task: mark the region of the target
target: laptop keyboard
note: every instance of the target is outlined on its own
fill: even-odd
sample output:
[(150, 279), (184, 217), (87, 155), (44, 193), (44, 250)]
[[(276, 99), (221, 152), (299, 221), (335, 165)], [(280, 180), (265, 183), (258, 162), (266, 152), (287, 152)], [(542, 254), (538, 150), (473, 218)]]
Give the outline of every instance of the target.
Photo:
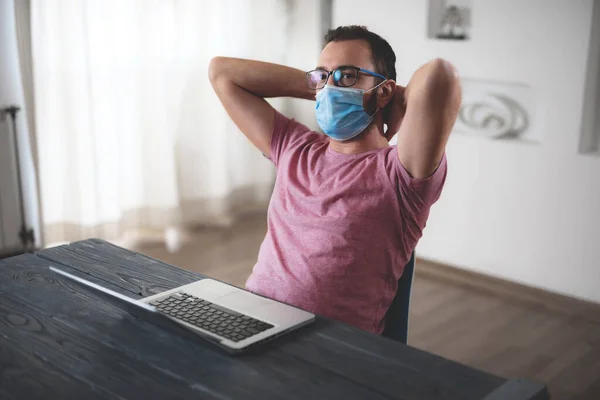
[(169, 316), (186, 322), (197, 327), (235, 342), (243, 340), (273, 327), (273, 325), (264, 322), (247, 316), (199, 298), (190, 295), (186, 293), (174, 293), (165, 298), (149, 303), (156, 307), (160, 312)]

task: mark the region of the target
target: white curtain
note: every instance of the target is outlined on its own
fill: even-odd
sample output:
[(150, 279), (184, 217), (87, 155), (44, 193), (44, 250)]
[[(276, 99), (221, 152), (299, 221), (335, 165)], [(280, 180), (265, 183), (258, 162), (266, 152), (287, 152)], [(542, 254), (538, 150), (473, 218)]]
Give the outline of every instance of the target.
[(238, 213), (265, 207), (271, 192), (274, 171), (269, 162), (251, 146), (229, 119), (211, 88), (207, 70), (210, 59), (217, 54), (284, 62), (286, 38), (286, 2), (281, 0), (223, 0), (217, 1), (175, 0), (31, 0), (32, 46), (41, 195), (46, 242), (70, 241), (93, 236), (112, 239), (131, 228), (158, 228), (187, 223), (221, 223), (229, 221)]

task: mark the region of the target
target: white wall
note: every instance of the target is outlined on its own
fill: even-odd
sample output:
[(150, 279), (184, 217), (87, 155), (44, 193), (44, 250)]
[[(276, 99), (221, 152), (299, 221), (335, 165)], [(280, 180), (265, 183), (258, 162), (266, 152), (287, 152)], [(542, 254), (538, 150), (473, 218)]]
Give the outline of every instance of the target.
[[(0, 108), (10, 105), (17, 105), (22, 109), (17, 115), (17, 129), (19, 136), (19, 150), (21, 162), (21, 171), (23, 175), (23, 185), (26, 219), (29, 227), (35, 230), (37, 246), (40, 246), (40, 238), (39, 213), (33, 160), (31, 155), (22, 84), (20, 75), (14, 15), (13, 0), (0, 0)], [(21, 227), (14, 157), (13, 152), (12, 129), (6, 121), (2, 121), (0, 126), (0, 209), (5, 235), (4, 239), (6, 247), (20, 247), (18, 233)]]
[[(289, 2), (293, 7), (289, 24), (290, 33), (289, 38), (288, 51), (286, 57), (286, 64), (293, 67), (306, 71), (315, 68), (321, 49), (323, 37), (321, 33), (320, 18), (320, 10), (321, 0), (297, 0)], [(296, 99), (286, 99), (285, 105), (282, 111), (287, 115), (295, 118), (314, 130), (319, 130), (315, 115), (315, 103), (311, 101)]]
[(528, 145), (507, 141), (492, 141), (453, 134), (448, 145), (449, 177), (442, 198), (433, 208), (427, 228), (417, 250), (422, 257), (584, 299), (600, 302), (600, 157), (578, 155), (578, 150), (593, 0), (484, 0), (473, 0), (471, 40), (465, 43), (427, 40), (427, 1), (419, 0), (339, 0), (334, 2), (333, 25), (364, 24), (387, 39), (396, 51), (399, 83), (406, 84), (412, 73), (419, 65), (436, 56), (452, 60), (463, 77), (527, 83), (537, 92), (542, 145)]

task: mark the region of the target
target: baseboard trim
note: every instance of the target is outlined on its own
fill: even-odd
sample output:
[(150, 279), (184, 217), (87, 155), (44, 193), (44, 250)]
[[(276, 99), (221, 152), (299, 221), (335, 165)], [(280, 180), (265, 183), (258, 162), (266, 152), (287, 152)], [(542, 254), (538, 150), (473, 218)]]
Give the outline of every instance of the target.
[(0, 251), (0, 259), (10, 258), (13, 257), (28, 253), (36, 253), (34, 252), (38, 250), (34, 248), (32, 249), (7, 249)]
[(555, 293), (506, 280), (467, 270), (430, 261), (426, 259), (417, 258), (415, 272), (417, 276), (449, 282), (474, 290), (496, 295), (537, 306), (569, 316), (575, 316), (583, 318), (591, 322), (600, 324), (600, 304), (595, 303)]

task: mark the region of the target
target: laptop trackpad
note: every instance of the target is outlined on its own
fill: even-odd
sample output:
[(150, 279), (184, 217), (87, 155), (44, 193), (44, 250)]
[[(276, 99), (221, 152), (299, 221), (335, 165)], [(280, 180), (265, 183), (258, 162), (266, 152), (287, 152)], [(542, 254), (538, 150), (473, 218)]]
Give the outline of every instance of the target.
[(258, 308), (266, 306), (273, 302), (256, 295), (241, 290), (218, 298), (215, 302), (216, 303), (228, 308), (242, 312), (257, 311)]

